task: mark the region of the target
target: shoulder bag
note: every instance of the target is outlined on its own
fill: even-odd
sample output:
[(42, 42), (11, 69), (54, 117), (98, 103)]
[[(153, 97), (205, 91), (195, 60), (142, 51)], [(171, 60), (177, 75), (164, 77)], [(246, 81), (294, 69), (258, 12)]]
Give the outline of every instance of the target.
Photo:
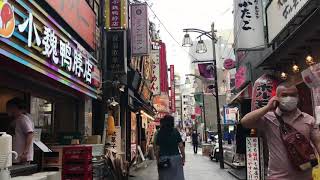
[(301, 171), (304, 171), (312, 168), (318, 165), (318, 163), (314, 149), (310, 141), (303, 134), (298, 131), (293, 127), (287, 123), (285, 123), (281, 116), (280, 116), (275, 113), (274, 113), (276, 117), (280, 124), (280, 136), (287, 150), (288, 157), (291, 162), (295, 168)]

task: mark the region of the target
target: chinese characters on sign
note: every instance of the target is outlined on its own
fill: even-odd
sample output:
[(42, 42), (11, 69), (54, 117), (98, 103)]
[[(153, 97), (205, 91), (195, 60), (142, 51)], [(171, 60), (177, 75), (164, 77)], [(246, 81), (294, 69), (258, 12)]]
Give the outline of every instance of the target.
[(247, 179), (250, 180), (260, 180), (260, 163), (259, 144), (259, 139), (256, 137), (247, 137), (246, 140), (246, 146), (247, 164)]
[(273, 0), (269, 5), (266, 10), (267, 17), (268, 41), (270, 44), (279, 34), (288, 24), (301, 10), (310, 0)]
[(121, 23), (121, 2), (118, 0), (111, 0), (110, 3), (110, 9), (111, 11), (109, 19), (110, 17), (110, 27), (113, 28), (119, 28)]
[[(33, 21), (33, 14), (30, 12), (28, 18), (22, 24), (18, 25), (19, 32), (28, 32), (28, 47), (32, 47), (33, 39), (35, 39), (36, 45), (40, 48), (42, 43), (43, 49), (42, 54), (48, 58), (52, 58), (51, 59), (55, 65), (59, 65), (63, 68), (72, 73), (79, 78), (83, 78), (87, 84), (92, 84), (92, 77), (93, 63), (87, 58), (83, 58), (83, 53), (79, 48), (75, 48), (71, 47), (69, 42), (65, 42), (61, 40), (58, 41), (58, 38), (55, 33), (54, 30), (48, 27), (44, 26), (44, 30), (42, 40), (37, 31), (35, 23)], [(33, 37), (34, 34), (34, 38)]]
[(114, 127), (116, 128), (116, 129), (113, 135), (107, 137), (108, 139), (107, 138), (107, 143), (110, 144), (110, 147), (118, 152), (118, 153), (121, 152), (121, 127), (119, 126)]
[(171, 91), (170, 89), (171, 95), (170, 93), (171, 99), (171, 112), (174, 113), (176, 112), (176, 104), (175, 100), (176, 102), (175, 95), (175, 80), (174, 76), (175, 76), (174, 68), (175, 70), (174, 65), (170, 65), (170, 83)]
[(126, 68), (126, 63), (124, 57), (124, 32), (120, 31), (116, 31), (112, 32), (111, 31), (107, 33), (107, 69), (110, 71), (117, 73), (121, 73), (125, 72)]
[(110, 30), (119, 29), (126, 29), (127, 25), (126, 24), (126, 17), (127, 5), (127, 1), (125, 0), (107, 0), (106, 3), (105, 9), (106, 23), (106, 28)]
[(255, 82), (252, 95), (252, 110), (260, 109), (261, 108), (267, 105), (269, 101), (276, 93), (276, 86), (277, 82), (271, 77), (267, 75), (264, 75), (261, 77)]
[(294, 12), (297, 8), (301, 2), (301, 0), (278, 0), (278, 3), (279, 7), (283, 9), (282, 15), (286, 20), (290, 14)]
[(135, 55), (145, 55), (149, 54), (151, 46), (150, 42), (149, 29), (148, 11), (147, 6), (146, 4), (142, 4), (138, 3), (140, 4), (132, 4), (131, 7), (131, 20), (132, 18), (131, 25), (131, 34), (132, 42), (131, 40), (132, 48), (132, 54)]
[(236, 48), (241, 50), (246, 49), (253, 49), (262, 48), (264, 45), (264, 32), (262, 4), (261, 0), (234, 0), (235, 11), (234, 16), (235, 32), (237, 42), (236, 43)]
[(160, 54), (159, 50), (152, 50), (150, 55), (153, 62), (153, 66), (152, 69), (153, 73), (152, 74), (152, 78), (151, 89), (153, 93), (153, 95), (159, 95), (160, 93)]

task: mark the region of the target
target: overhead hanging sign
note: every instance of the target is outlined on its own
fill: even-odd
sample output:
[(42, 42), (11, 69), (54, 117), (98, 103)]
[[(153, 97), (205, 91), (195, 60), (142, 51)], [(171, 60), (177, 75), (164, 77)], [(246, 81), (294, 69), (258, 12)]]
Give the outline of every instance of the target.
[(259, 49), (264, 47), (265, 43), (264, 34), (264, 30), (263, 11), (262, 0), (234, 0), (234, 22), (235, 26), (234, 30), (235, 38), (235, 48), (236, 50)]
[(266, 10), (267, 18), (268, 39), (268, 42), (271, 43), (287, 25), (290, 21), (294, 19), (294, 18), (301, 10), (310, 0), (273, 0), (269, 5)]
[(95, 48), (95, 42), (96, 20), (96, 15), (85, 0), (51, 0), (45, 0), (72, 28), (72, 29), (78, 33), (80, 37), (84, 39), (91, 47), (91, 48)]
[(131, 4), (131, 36), (132, 54), (136, 56), (139, 55), (145, 55), (149, 54), (151, 47), (150, 37), (149, 32), (149, 28), (148, 11), (147, 4), (143, 3), (139, 3), (135, 4)]
[(127, 0), (106, 0), (105, 3), (105, 17), (106, 19), (105, 24), (105, 28), (108, 30), (123, 30), (127, 29)]
[(127, 68), (126, 60), (125, 59), (125, 55), (124, 32), (122, 31), (109, 31), (111, 32), (107, 32), (107, 67), (108, 71), (115, 73), (125, 73)]
[(151, 89), (153, 93), (153, 95), (159, 95), (161, 93), (160, 88), (160, 51), (158, 50), (152, 50), (151, 53), (150, 57), (153, 62), (152, 69), (152, 76)]
[(234, 69), (236, 66), (236, 62), (232, 59), (227, 59), (223, 62), (225, 63), (223, 64), (225, 69), (228, 70)]

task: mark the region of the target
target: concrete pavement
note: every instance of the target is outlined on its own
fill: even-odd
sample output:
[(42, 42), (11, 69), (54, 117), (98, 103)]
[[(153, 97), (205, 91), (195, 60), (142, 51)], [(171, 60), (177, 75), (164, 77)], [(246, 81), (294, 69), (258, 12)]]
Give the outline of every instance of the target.
[[(186, 151), (186, 163), (184, 168), (185, 178), (187, 180), (235, 180), (235, 178), (230, 175), (226, 170), (221, 170), (219, 167), (219, 163), (214, 162), (212, 161), (207, 157), (202, 156), (200, 152), (201, 152), (201, 149), (198, 150), (198, 154), (194, 154), (191, 146), (188, 142), (187, 144)], [(139, 171), (130, 173), (136, 177), (128, 178), (131, 180), (158, 180), (158, 176), (156, 164), (154, 161), (153, 163), (149, 165), (146, 169), (140, 169)]]

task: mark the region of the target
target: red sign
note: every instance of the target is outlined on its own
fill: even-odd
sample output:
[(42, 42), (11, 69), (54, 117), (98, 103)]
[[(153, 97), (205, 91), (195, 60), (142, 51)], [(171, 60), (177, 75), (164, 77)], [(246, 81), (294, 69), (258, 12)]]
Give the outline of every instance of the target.
[(251, 73), (250, 64), (247, 64), (244, 66), (239, 67), (235, 75), (235, 86), (237, 90), (241, 90), (241, 88), (242, 88), (250, 82), (251, 78)]
[(234, 60), (230, 59), (226, 59), (224, 62), (224, 68), (228, 70), (235, 68), (236, 64)]
[(110, 24), (110, 28), (120, 28), (121, 24), (121, 1), (119, 0), (111, 0), (109, 6), (111, 7), (109, 7), (111, 11), (109, 18)]
[(257, 80), (256, 81), (253, 88), (252, 101), (252, 106), (251, 104), (252, 110), (260, 109), (259, 108), (266, 106), (271, 98), (276, 95), (277, 82), (275, 79), (268, 75), (263, 75)]
[(95, 23), (96, 21), (96, 17), (93, 11), (89, 6), (85, 0), (46, 0), (46, 1), (73, 29), (75, 31), (79, 34), (79, 36), (83, 38), (86, 42), (88, 44), (92, 47), (90, 48), (95, 48), (95, 33), (96, 27)]
[(160, 44), (160, 85), (161, 93), (168, 93), (168, 69), (166, 57), (166, 45), (162, 42), (158, 43)]
[(175, 95), (175, 83), (174, 74), (175, 76), (174, 71), (174, 65), (170, 65), (170, 78), (171, 94), (171, 110), (173, 113), (176, 112), (176, 108)]

